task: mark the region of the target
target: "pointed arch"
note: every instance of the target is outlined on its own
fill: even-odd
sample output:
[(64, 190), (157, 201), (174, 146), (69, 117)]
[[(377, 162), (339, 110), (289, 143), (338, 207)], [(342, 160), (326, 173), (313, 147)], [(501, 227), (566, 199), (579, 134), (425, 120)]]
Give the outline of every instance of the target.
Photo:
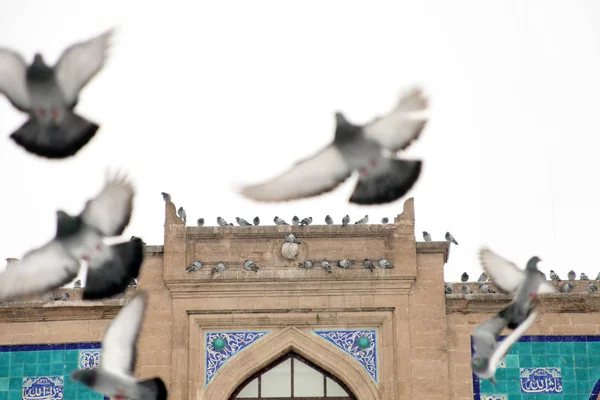
[(279, 331), (271, 334), (249, 347), (228, 361), (215, 376), (204, 392), (204, 399), (229, 398), (235, 389), (257, 371), (263, 368), (290, 351), (295, 352), (338, 378), (361, 400), (379, 400), (378, 388), (366, 370), (360, 367), (351, 356), (315, 335), (303, 331), (295, 327), (287, 327)]

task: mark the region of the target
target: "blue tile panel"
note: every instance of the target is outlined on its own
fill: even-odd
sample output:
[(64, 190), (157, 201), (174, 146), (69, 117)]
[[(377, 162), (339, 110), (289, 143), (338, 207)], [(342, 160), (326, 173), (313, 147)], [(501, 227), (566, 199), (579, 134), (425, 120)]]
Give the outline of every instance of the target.
[[(524, 336), (510, 349), (496, 373), (496, 387), (488, 380), (481, 380), (473, 373), (474, 400), (596, 400), (600, 392), (600, 336)], [(471, 345), (471, 355), (475, 351)]]
[(61, 400), (109, 400), (108, 398), (91, 390), (79, 383), (70, 381), (70, 376), (73, 371), (80, 368), (92, 368), (98, 365), (101, 343), (70, 343), (68, 344), (13, 345), (0, 345), (0, 400), (40, 400), (44, 399)]

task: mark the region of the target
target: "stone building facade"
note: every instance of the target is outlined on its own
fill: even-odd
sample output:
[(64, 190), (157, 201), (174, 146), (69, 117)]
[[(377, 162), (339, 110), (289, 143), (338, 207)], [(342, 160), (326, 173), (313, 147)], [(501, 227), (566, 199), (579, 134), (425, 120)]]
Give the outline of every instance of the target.
[[(100, 344), (105, 327), (137, 289), (149, 291), (149, 305), (139, 343), (136, 374), (140, 379), (159, 375), (168, 383), (170, 399), (201, 400), (256, 399), (260, 398), (349, 399), (367, 400), (384, 399), (440, 400), (444, 399), (565, 400), (596, 399), (600, 388), (600, 296), (586, 292), (584, 282), (577, 282), (573, 293), (546, 295), (540, 302), (541, 316), (528, 333), (503, 360), (497, 374), (497, 386), (477, 380), (471, 372), (471, 334), (475, 326), (509, 303), (509, 297), (499, 294), (444, 294), (443, 270), (449, 254), (447, 242), (415, 242), (414, 201), (408, 198), (400, 215), (390, 225), (214, 227), (186, 227), (176, 215), (174, 203), (165, 203), (164, 246), (146, 246), (146, 256), (137, 287), (130, 288), (122, 298), (83, 303), (79, 289), (66, 290), (72, 295), (69, 301), (44, 301), (36, 299), (14, 303), (0, 303), (0, 400), (40, 399), (95, 400), (102, 397), (67, 379), (73, 368), (93, 368), (99, 360)], [(295, 258), (289, 261), (282, 254), (285, 233), (292, 231), (300, 241)], [(330, 274), (318, 265), (323, 258), (333, 263), (344, 258), (357, 260), (357, 264), (347, 269), (334, 267)], [(370, 271), (361, 267), (363, 259), (387, 259), (395, 268)], [(187, 273), (184, 268), (199, 259), (203, 265), (199, 271)], [(259, 268), (258, 273), (242, 268), (245, 260), (253, 260)], [(308, 270), (297, 267), (304, 260), (314, 260), (315, 267)], [(225, 271), (213, 273), (211, 269), (220, 261), (228, 265)], [(456, 293), (461, 284), (453, 284)]]

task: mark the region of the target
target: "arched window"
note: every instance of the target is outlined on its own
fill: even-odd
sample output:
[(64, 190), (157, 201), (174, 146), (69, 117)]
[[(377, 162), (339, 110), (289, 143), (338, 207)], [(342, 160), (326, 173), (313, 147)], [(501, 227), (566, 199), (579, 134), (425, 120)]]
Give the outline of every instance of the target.
[(234, 392), (229, 400), (260, 399), (278, 400), (291, 398), (309, 400), (356, 400), (356, 398), (348, 388), (338, 379), (319, 367), (295, 353), (290, 352), (256, 373), (240, 385)]

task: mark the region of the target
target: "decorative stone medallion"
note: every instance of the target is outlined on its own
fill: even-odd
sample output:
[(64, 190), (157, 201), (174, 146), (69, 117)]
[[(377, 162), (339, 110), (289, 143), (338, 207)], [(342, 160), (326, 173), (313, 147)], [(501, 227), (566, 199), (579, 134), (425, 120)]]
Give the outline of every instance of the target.
[(63, 376), (38, 376), (34, 377), (23, 377), (22, 386), (22, 400), (41, 400), (43, 399), (62, 400), (64, 392), (64, 381)]
[(232, 357), (240, 352), (271, 331), (256, 331), (254, 332), (241, 331), (237, 332), (206, 332), (206, 386), (211, 380), (222, 366)]
[(377, 384), (378, 380), (377, 351), (376, 340), (376, 330), (355, 329), (357, 330), (313, 330), (314, 333), (325, 339), (352, 356), (357, 361), (364, 367)]
[(79, 369), (93, 369), (97, 367), (100, 361), (100, 355), (101, 349), (94, 349), (90, 350), (79, 350)]

